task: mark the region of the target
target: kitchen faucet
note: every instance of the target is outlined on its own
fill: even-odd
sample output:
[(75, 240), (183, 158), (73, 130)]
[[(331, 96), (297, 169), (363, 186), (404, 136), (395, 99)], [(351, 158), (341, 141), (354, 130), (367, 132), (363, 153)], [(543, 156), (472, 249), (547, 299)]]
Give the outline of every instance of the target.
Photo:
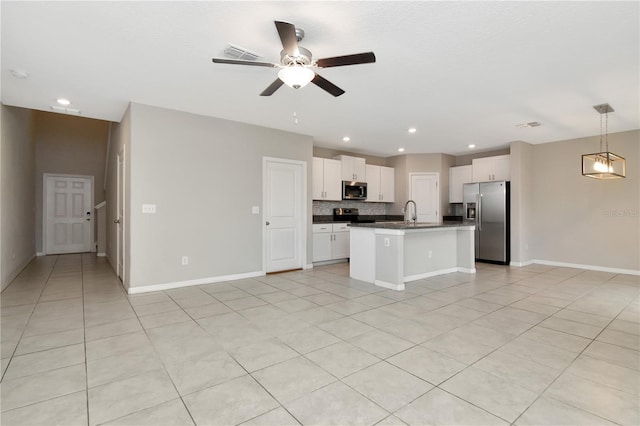
[[(417, 206), (414, 200), (409, 200), (405, 203), (404, 210), (405, 217), (406, 219), (407, 210), (409, 203), (412, 203), (413, 205), (413, 214), (411, 217), (411, 222), (412, 220), (415, 226), (417, 219)], [(407, 222), (409, 222), (408, 219)]]

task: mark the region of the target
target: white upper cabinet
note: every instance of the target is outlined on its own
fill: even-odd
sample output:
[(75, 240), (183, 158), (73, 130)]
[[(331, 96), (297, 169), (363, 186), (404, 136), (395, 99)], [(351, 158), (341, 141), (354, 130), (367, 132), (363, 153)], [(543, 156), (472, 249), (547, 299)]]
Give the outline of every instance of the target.
[(501, 180), (510, 181), (510, 155), (500, 155), (502, 156), (497, 156), (473, 159), (472, 161), (473, 173), (473, 182), (499, 181)]
[(449, 170), (449, 203), (463, 203), (463, 184), (473, 182), (473, 174), (471, 165), (464, 166), (452, 167)]
[(342, 199), (342, 180), (341, 176), (342, 170), (342, 165), (341, 161), (314, 157), (312, 168), (312, 200), (325, 200), (338, 201)]
[(367, 190), (367, 202), (394, 202), (395, 182), (395, 171), (393, 168), (381, 166), (372, 165), (366, 164)]
[(334, 158), (341, 161), (342, 165), (342, 180), (349, 181), (367, 182), (366, 177), (366, 162), (364, 158), (353, 157), (351, 156), (342, 155), (334, 157)]

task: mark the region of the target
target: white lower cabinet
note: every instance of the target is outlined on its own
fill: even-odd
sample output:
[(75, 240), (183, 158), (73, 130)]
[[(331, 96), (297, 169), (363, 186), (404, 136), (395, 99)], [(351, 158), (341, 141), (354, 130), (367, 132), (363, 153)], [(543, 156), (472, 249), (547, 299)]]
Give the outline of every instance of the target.
[(333, 224), (330, 223), (326, 224), (313, 224), (313, 262), (342, 259), (350, 257), (350, 237), (349, 228), (346, 223), (339, 223)]

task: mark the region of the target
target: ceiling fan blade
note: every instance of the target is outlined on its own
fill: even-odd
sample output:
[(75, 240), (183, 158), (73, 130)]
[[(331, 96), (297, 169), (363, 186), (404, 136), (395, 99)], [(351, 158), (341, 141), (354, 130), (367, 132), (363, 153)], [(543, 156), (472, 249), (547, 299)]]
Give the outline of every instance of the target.
[(291, 56), (299, 56), (299, 53), (297, 37), (295, 27), (293, 24), (285, 22), (279, 21), (274, 21), (280, 38), (285, 52)]
[(261, 93), (260, 96), (270, 96), (279, 88), (284, 84), (283, 81), (278, 78)]
[(346, 92), (340, 88), (316, 73), (315, 76), (311, 82), (331, 94), (335, 97), (338, 97)]
[(320, 59), (316, 61), (318, 67), (323, 68), (351, 65), (370, 63), (374, 63), (376, 60), (374, 52), (366, 52), (364, 53), (354, 54)]
[(278, 65), (273, 63), (256, 61), (238, 60), (218, 58), (212, 58), (212, 61), (215, 63), (225, 64), (242, 65), (258, 66), (267, 67), (278, 67)]

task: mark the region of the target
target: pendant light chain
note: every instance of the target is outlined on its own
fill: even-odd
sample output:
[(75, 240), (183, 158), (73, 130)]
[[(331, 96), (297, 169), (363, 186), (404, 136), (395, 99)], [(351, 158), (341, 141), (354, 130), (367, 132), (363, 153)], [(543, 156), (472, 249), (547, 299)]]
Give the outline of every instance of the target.
[(603, 121), (602, 114), (600, 114), (600, 147), (599, 152), (603, 152), (602, 147), (603, 149)]
[(608, 111), (605, 115), (605, 137), (606, 147), (606, 151), (609, 152), (608, 141)]

